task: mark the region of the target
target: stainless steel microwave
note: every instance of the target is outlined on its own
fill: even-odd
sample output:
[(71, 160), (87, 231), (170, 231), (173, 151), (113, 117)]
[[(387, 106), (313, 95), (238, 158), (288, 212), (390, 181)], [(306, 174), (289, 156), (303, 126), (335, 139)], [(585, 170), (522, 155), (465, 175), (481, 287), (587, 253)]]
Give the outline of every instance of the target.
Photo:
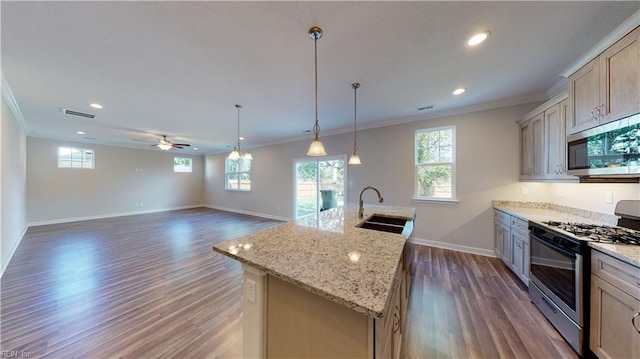
[(567, 169), (569, 175), (582, 176), (640, 177), (640, 113), (632, 116), (596, 127), (567, 137), (568, 146), (567, 155)]

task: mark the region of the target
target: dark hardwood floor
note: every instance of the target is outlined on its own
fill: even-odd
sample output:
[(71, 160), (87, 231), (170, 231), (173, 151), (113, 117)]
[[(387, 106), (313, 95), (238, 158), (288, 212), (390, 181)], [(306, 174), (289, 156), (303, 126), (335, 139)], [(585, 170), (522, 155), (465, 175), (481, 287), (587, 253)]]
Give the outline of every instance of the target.
[[(241, 309), (241, 266), (236, 262), (212, 251), (212, 244), (280, 223), (272, 220), (202, 208), (35, 227), (29, 229), (2, 278), (0, 285), (0, 346), (3, 357), (40, 358), (237, 358), (242, 356)], [(415, 251), (414, 280), (402, 356), (406, 358), (576, 358), (575, 354), (529, 301), (525, 290), (503, 264), (497, 259), (420, 246), (412, 245)]]

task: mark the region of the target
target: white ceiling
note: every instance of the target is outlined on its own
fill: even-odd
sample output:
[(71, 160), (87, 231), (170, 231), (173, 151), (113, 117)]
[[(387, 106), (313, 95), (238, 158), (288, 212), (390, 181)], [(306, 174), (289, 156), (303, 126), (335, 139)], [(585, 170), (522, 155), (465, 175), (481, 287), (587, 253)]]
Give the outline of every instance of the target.
[[(361, 128), (431, 117), (446, 110), (490, 102), (513, 103), (542, 99), (547, 91), (562, 79), (558, 74), (639, 9), (639, 2), (190, 2), (1, 2), (1, 67), (32, 136), (143, 148), (163, 133), (175, 142), (187, 142), (199, 148), (198, 154), (227, 150), (236, 141), (236, 103), (242, 104), (241, 121), (244, 148), (313, 135), (303, 133), (314, 125), (314, 45), (307, 32), (312, 25), (321, 26), (325, 35), (318, 41), (319, 117), (322, 135), (351, 129), (353, 118), (353, 81), (363, 84), (358, 91), (358, 122)], [(492, 36), (480, 48), (470, 49), (463, 44), (470, 35), (479, 30), (491, 30)], [(61, 107), (98, 115), (92, 120), (61, 114)], [(460, 86), (470, 89), (462, 96), (451, 96), (452, 90)], [(104, 108), (96, 111), (87, 105), (98, 101)], [(419, 112), (417, 108), (433, 104), (435, 109)], [(75, 133), (79, 130), (87, 132), (83, 137)]]

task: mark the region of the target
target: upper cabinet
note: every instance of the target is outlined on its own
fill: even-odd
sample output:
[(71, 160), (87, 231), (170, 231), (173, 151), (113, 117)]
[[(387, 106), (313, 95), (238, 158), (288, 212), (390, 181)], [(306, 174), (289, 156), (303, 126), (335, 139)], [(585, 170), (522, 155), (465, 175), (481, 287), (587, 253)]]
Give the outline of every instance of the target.
[(577, 71), (568, 77), (569, 107), (570, 116), (568, 116), (567, 127), (568, 134), (573, 134), (599, 125), (617, 120), (640, 112), (640, 28), (636, 28)]
[(528, 114), (520, 122), (521, 158), (521, 167), (520, 180), (547, 180), (576, 181), (577, 177), (567, 175), (566, 157), (566, 136), (567, 120), (571, 113), (567, 99), (567, 91), (551, 99)]

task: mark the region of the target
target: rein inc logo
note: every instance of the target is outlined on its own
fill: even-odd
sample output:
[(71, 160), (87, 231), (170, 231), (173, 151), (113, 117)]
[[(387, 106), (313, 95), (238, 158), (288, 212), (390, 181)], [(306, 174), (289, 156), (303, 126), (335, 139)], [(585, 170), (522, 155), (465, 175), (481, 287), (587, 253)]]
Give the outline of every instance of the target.
[(29, 352), (20, 350), (12, 350), (8, 351), (2, 350), (0, 353), (0, 358), (31, 358), (32, 356), (33, 355)]

